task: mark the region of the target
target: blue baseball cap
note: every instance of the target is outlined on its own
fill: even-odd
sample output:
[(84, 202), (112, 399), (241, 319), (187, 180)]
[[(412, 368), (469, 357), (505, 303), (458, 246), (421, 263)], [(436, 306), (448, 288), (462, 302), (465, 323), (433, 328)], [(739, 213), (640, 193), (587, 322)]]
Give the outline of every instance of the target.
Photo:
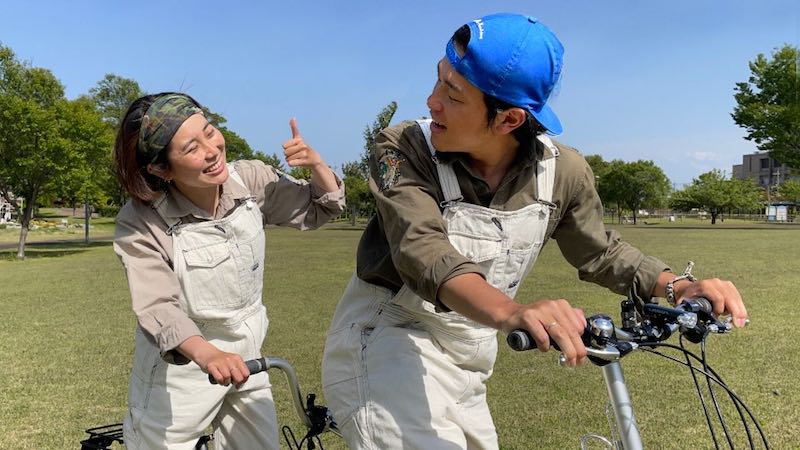
[(470, 22), (470, 40), (462, 56), (458, 55), (453, 38), (447, 44), (446, 55), (450, 63), (457, 72), (484, 93), (526, 110), (551, 134), (558, 136), (563, 130), (560, 120), (546, 103), (559, 80), (563, 65), (563, 45), (552, 32), (535, 18), (516, 14), (501, 13), (483, 17)]

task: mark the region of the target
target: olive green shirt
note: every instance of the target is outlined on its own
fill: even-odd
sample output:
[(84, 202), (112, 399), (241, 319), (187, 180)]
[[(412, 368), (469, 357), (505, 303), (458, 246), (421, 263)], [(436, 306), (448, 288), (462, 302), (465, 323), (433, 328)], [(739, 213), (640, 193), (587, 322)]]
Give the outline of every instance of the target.
[[(178, 299), (182, 295), (179, 280), (173, 269), (173, 251), (172, 236), (166, 233), (167, 225), (152, 205), (131, 199), (117, 215), (114, 249), (124, 266), (129, 286), (133, 309), (139, 325), (168, 361), (172, 362), (175, 355), (170, 351), (192, 335), (202, 335), (198, 327), (180, 307)], [(236, 161), (234, 165), (245, 186), (241, 185), (230, 177), (223, 185), (218, 207), (213, 217), (196, 206), (171, 185), (168, 192), (166, 214), (170, 218), (181, 219), (181, 223), (192, 223), (223, 218), (233, 212), (248, 197), (252, 196), (262, 212), (264, 225), (278, 225), (304, 229), (317, 228), (344, 210), (344, 186), (338, 178), (339, 190), (327, 193), (312, 184), (295, 180), (260, 161), (249, 161)]]
[[(422, 132), (416, 122), (407, 121), (385, 130), (378, 136), (375, 152), (369, 156), (370, 186), (376, 200), (377, 214), (369, 223), (360, 241), (357, 254), (357, 274), (362, 280), (397, 291), (405, 284), (419, 296), (444, 308), (437, 298), (438, 289), (446, 280), (465, 273), (481, 273), (480, 267), (459, 253), (449, 242), (440, 204), (445, 200), (439, 181), (437, 170)], [(617, 293), (648, 301), (659, 274), (669, 268), (662, 262), (621, 241), (618, 232), (606, 230), (603, 223), (603, 207), (594, 186), (594, 176), (584, 158), (574, 149), (554, 142), (560, 153), (557, 160), (552, 202), (557, 206), (550, 214), (545, 240), (554, 239), (566, 260), (578, 270), (580, 279), (604, 286)], [(458, 153), (438, 153), (437, 158), (444, 163), (452, 163), (465, 202), (504, 211), (515, 211), (533, 203), (537, 198), (536, 158), (556, 158), (539, 140), (535, 140), (531, 148), (522, 150), (494, 193), (480, 176), (468, 166), (467, 155)]]

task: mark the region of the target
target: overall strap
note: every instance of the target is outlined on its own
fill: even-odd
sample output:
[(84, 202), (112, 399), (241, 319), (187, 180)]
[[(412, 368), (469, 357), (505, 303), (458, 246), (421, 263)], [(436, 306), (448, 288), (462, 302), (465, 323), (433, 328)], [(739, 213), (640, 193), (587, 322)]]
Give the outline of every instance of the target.
[(245, 188), (248, 192), (248, 197), (245, 202), (248, 209), (250, 209), (253, 207), (255, 200), (254, 196), (250, 190), (245, 184), (243, 180), (236, 170), (236, 165), (233, 163), (228, 163), (227, 166), (228, 166), (229, 176), (232, 180), (241, 186)]
[(166, 214), (167, 204), (167, 199), (170, 195), (168, 191), (165, 191), (162, 196), (153, 202), (151, 206), (159, 215), (166, 224), (167, 225), (166, 234), (171, 236), (174, 231), (181, 223), (181, 218), (171, 217)]
[(552, 202), (554, 185), (556, 160), (559, 155), (558, 149), (546, 135), (540, 134), (536, 138), (545, 145), (552, 152), (555, 157), (541, 160), (537, 162), (537, 185), (538, 201), (547, 205), (554, 209), (556, 205)]
[(457, 178), (451, 165), (449, 164), (440, 163), (436, 155), (436, 151), (433, 146), (431, 140), (431, 133), (430, 129), (431, 119), (425, 120), (416, 120), (424, 135), (432, 158), (436, 166), (439, 177), (440, 185), (444, 195), (444, 201), (439, 205), (443, 207), (451, 203), (463, 200), (463, 196), (460, 189)]
[(245, 184), (243, 180), (236, 170), (236, 167), (234, 163), (228, 163), (227, 165), (230, 178), (236, 182), (236, 183), (245, 188), (249, 193), (249, 189)]

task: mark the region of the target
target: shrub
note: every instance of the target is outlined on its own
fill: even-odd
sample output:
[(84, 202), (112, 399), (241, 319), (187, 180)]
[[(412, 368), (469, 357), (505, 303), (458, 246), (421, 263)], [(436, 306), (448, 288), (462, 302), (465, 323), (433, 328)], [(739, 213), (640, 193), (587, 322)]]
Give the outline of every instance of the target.
[(114, 205), (99, 205), (95, 207), (95, 211), (102, 217), (115, 217), (118, 213), (120, 209), (120, 206)]

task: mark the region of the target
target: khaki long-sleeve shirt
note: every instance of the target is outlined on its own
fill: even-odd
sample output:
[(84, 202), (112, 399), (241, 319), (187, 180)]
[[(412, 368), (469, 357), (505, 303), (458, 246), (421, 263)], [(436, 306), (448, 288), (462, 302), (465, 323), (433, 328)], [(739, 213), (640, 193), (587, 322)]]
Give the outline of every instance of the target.
[[(166, 359), (172, 360), (170, 351), (192, 335), (202, 335), (196, 324), (180, 309), (178, 299), (182, 295), (178, 278), (172, 269), (173, 259), (172, 237), (166, 233), (167, 225), (152, 206), (133, 199), (123, 207), (117, 216), (114, 249), (125, 267), (134, 311), (140, 326), (159, 348)], [(229, 177), (223, 185), (218, 208), (213, 217), (195, 205), (171, 185), (168, 194), (167, 215), (171, 218), (180, 218), (183, 224), (223, 218), (231, 213), (237, 206), (237, 201), (252, 195), (263, 214), (264, 226), (271, 224), (304, 229), (317, 228), (344, 210), (344, 187), (338, 177), (339, 190), (328, 193), (311, 184), (294, 180), (260, 161), (237, 161), (234, 165), (246, 188)]]
[[(370, 157), (370, 187), (376, 199), (378, 214), (369, 223), (359, 244), (357, 256), (357, 274), (362, 280), (397, 291), (405, 284), (419, 296), (444, 308), (437, 298), (438, 287), (451, 278), (466, 273), (481, 273), (480, 267), (462, 255), (449, 243), (440, 205), (444, 198), (437, 171), (421, 129), (415, 122), (408, 121), (383, 131), (378, 138), (375, 152)], [(659, 274), (670, 268), (656, 258), (648, 256), (621, 240), (618, 232), (606, 230), (602, 221), (603, 207), (594, 187), (594, 176), (586, 161), (575, 149), (556, 143), (560, 153), (557, 160), (553, 198), (556, 208), (551, 213), (545, 239), (554, 239), (568, 262), (578, 270), (580, 279), (596, 283), (622, 295), (632, 294), (643, 301), (649, 299)], [(505, 211), (517, 210), (533, 203), (537, 199), (536, 159), (556, 157), (542, 144), (534, 139), (533, 147), (519, 152), (513, 165), (493, 194), (478, 173), (470, 169), (465, 154), (449, 153), (436, 155), (441, 162), (452, 162), (465, 202)]]

